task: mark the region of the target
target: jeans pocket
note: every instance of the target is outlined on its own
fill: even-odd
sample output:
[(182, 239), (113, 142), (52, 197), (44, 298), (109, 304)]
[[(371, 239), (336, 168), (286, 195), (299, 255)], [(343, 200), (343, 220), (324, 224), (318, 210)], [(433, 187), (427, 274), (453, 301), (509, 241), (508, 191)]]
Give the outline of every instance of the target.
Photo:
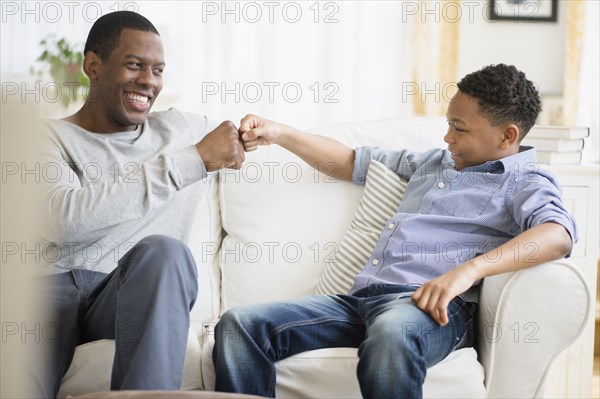
[(468, 336), (468, 334), (466, 330), (465, 330), (462, 335), (461, 337), (457, 337), (457, 344), (455, 345), (453, 350), (455, 351), (459, 349), (461, 349), (467, 346)]
[(455, 331), (455, 340), (454, 351), (465, 347), (471, 347), (474, 343), (474, 323), (473, 321), (476, 308), (476, 304), (471, 302), (466, 302), (457, 296), (451, 303), (456, 305), (458, 309), (456, 315), (454, 333)]
[(463, 325), (462, 331), (462, 335), (457, 337), (457, 343), (454, 348), (454, 350), (461, 349), (467, 347), (473, 347), (474, 343), (473, 319), (469, 317)]

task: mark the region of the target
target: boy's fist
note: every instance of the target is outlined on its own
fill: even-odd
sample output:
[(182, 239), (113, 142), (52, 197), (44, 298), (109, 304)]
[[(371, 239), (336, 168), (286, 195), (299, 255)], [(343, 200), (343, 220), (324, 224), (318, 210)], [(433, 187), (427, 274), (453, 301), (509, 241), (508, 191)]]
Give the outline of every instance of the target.
[(248, 114), (241, 121), (239, 131), (243, 146), (245, 151), (251, 151), (256, 150), (259, 145), (269, 145), (276, 142), (285, 126), (276, 122), (265, 119), (256, 115)]

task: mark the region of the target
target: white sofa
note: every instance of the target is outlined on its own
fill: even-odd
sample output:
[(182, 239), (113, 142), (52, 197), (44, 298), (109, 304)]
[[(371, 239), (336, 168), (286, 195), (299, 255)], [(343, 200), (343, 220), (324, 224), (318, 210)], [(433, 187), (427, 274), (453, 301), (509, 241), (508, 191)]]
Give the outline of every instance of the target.
[[(241, 171), (226, 170), (211, 178), (200, 201), (189, 243), (198, 265), (200, 291), (192, 316), (182, 389), (213, 389), (215, 376), (212, 362), (213, 328), (220, 314), (234, 306), (313, 294), (327, 262), (331, 259), (348, 226), (362, 194), (362, 187), (331, 179), (306, 166), (300, 159), (276, 146), (270, 146), (249, 154)], [(424, 397), (539, 397), (543, 395), (545, 378), (554, 359), (578, 337), (588, 316), (591, 296), (583, 275), (573, 263), (563, 260), (522, 271), (488, 278), (483, 282), (476, 330), (477, 348), (460, 349), (428, 371), (424, 388)], [(277, 363), (277, 397), (342, 398), (360, 397), (355, 371), (357, 361), (356, 348), (340, 348), (307, 352)], [(351, 146), (372, 145), (395, 148), (408, 147), (417, 150), (442, 146), (447, 123), (442, 119), (404, 119), (329, 126), (313, 130), (335, 137)], [(115, 342), (104, 340), (78, 346), (71, 367), (63, 379), (59, 397), (108, 389)]]

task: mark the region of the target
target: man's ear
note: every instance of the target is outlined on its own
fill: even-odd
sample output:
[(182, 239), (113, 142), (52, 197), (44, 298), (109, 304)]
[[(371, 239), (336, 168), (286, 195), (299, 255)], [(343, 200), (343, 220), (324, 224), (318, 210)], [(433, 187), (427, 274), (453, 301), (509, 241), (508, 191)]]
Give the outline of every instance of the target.
[(503, 132), (503, 136), (500, 145), (501, 150), (506, 150), (512, 146), (517, 143), (520, 135), (520, 131), (518, 127), (514, 124), (509, 124), (504, 127)]
[(91, 51), (87, 51), (84, 57), (83, 64), (83, 70), (91, 82), (97, 80), (103, 63), (100, 57), (95, 52)]

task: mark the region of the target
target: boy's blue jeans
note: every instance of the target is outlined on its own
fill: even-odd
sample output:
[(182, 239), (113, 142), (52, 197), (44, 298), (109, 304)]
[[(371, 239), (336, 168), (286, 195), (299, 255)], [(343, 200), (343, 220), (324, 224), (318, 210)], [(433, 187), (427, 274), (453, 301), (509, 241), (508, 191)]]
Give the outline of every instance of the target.
[(216, 391), (239, 392), (275, 397), (275, 361), (306, 351), (334, 347), (357, 347), (359, 359), (357, 374), (363, 398), (422, 398), (422, 388), (427, 368), (439, 362), (455, 349), (472, 345), (472, 322), (476, 305), (456, 298), (448, 305), (449, 323), (442, 327), (427, 314), (416, 307), (410, 296), (416, 288), (412, 286), (386, 285), (372, 285), (351, 295), (317, 295), (281, 302), (248, 306), (232, 309), (225, 313), (215, 328), (215, 344), (213, 355), (216, 372)]

